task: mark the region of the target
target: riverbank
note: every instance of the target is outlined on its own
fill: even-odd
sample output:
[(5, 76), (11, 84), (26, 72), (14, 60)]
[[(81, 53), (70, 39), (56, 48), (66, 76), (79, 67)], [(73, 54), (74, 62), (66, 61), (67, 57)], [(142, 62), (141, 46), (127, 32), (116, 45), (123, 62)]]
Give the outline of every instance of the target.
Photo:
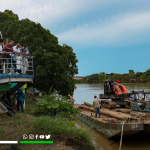
[[(20, 145), (22, 144), (14, 145), (1, 145), (0, 149), (3, 150), (22, 150), (31, 149), (29, 150), (36, 149), (37, 149), (58, 150), (56, 149), (62, 150), (66, 149), (67, 150), (94, 150), (95, 148), (89, 135), (89, 134), (80, 128), (75, 127), (74, 122), (64, 118), (57, 117), (53, 118), (54, 117), (46, 116), (36, 117), (29, 114), (27, 113), (37, 108), (36, 103), (36, 101), (33, 101), (31, 96), (27, 94), (26, 95), (26, 109), (25, 113), (18, 113), (13, 117), (9, 117), (4, 114), (0, 114), (0, 141), (21, 141), (23, 140), (23, 136), (24, 134), (29, 135), (31, 134), (36, 135), (46, 135), (51, 134), (50, 141), (53, 141), (53, 144), (37, 145)], [(36, 139), (40, 141), (42, 140), (40, 139)], [(32, 141), (32, 140), (27, 139), (27, 140)], [(35, 138), (34, 141), (36, 140)]]
[[(105, 82), (97, 83), (90, 83), (84, 82), (76, 81), (76, 84), (103, 84)], [(118, 84), (129, 84), (132, 83), (130, 84), (137, 83), (146, 83), (150, 84), (150, 82), (121, 82)]]

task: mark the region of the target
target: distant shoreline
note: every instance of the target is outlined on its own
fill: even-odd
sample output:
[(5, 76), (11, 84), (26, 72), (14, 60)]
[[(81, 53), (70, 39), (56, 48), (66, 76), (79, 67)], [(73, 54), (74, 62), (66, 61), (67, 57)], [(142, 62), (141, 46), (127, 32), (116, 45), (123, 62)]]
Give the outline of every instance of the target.
[[(129, 83), (127, 84), (132, 83), (130, 84), (137, 83), (143, 83), (148, 84), (146, 83), (150, 84), (150, 82), (125, 82), (123, 83), (118, 83), (121, 84)], [(102, 83), (86, 83), (78, 82), (75, 84), (104, 84)]]

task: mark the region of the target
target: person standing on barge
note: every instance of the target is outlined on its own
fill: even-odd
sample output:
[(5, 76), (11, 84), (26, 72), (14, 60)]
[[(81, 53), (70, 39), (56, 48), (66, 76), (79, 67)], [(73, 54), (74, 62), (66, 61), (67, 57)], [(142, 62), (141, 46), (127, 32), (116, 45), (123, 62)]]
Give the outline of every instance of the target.
[(98, 97), (96, 96), (94, 96), (93, 105), (93, 106), (95, 109), (95, 119), (97, 116), (97, 111), (99, 114), (99, 119), (100, 117), (100, 100), (96, 98)]
[(142, 110), (143, 112), (145, 109), (146, 102), (144, 97), (143, 95), (142, 100), (138, 101), (143, 105), (140, 105), (140, 107)]

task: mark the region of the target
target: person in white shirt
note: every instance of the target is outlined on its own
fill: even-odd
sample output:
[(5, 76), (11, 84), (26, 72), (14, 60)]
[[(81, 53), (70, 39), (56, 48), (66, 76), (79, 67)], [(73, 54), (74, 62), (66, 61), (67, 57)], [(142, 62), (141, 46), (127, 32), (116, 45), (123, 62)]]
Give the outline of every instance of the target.
[(17, 59), (17, 55), (15, 55), (18, 54), (20, 54), (20, 50), (21, 46), (18, 42), (16, 45), (16, 46), (13, 47), (13, 50), (17, 53), (15, 54), (10, 54), (12, 55), (12, 62), (15, 69), (14, 70), (15, 73), (18, 74), (18, 69), (15, 68), (17, 68), (16, 63)]
[(3, 39), (0, 39), (0, 53), (2, 51), (3, 47), (2, 48), (3, 43)]
[[(3, 39), (0, 39), (0, 51), (1, 53), (3, 48), (2, 46), (3, 44)], [(0, 64), (0, 69), (3, 69), (2, 64), (2, 54), (0, 53), (0, 59), (1, 57)], [(3, 71), (4, 70), (0, 70), (1, 75)]]
[(28, 45), (23, 47), (25, 48), (20, 50), (21, 54), (25, 55), (27, 57), (23, 57), (22, 61), (23, 59), (23, 62), (24, 66), (22, 72), (23, 74), (28, 75), (26, 73), (29, 67), (27, 56), (30, 56), (31, 58), (31, 54), (29, 53), (30, 45)]

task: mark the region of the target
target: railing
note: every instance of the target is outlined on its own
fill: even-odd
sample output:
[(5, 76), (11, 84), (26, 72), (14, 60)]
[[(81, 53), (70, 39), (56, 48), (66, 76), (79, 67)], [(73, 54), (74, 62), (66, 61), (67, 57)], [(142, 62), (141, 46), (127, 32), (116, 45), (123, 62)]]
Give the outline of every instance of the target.
[[(11, 52), (0, 52), (0, 76), (8, 74), (11, 75), (26, 75), (28, 74), (33, 76), (34, 78), (34, 70), (33, 63), (33, 59), (32, 55), (30, 58), (30, 56), (15, 54)], [(3, 59), (2, 54), (10, 54), (10, 58), (4, 58)]]

